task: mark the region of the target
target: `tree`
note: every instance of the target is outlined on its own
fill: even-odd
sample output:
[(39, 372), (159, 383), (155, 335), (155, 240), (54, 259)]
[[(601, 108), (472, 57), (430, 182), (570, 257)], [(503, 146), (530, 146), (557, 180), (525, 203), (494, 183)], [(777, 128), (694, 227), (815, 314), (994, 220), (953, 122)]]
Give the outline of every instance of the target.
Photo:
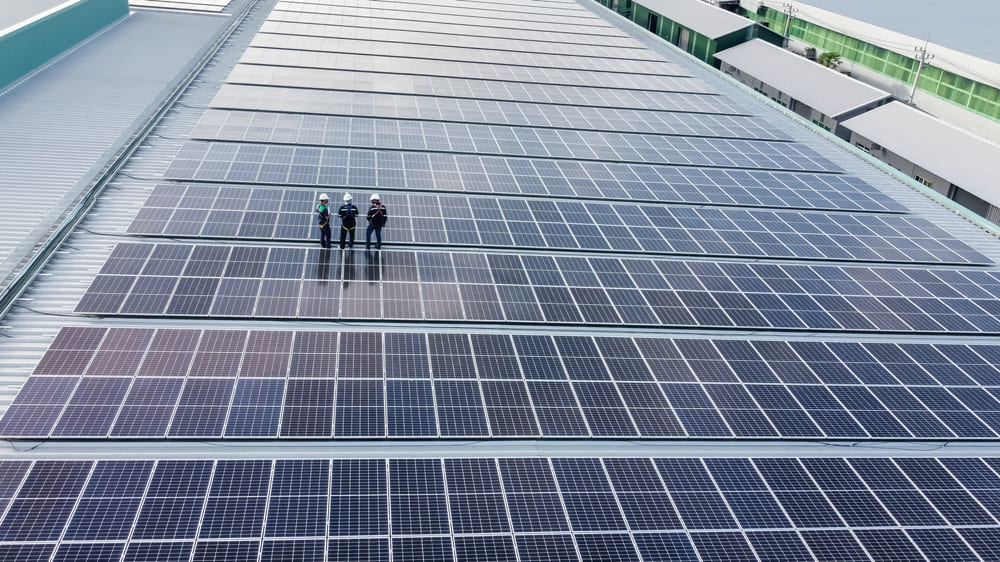
[(820, 54), (816, 59), (819, 64), (832, 69), (836, 69), (842, 62), (841, 56), (837, 52), (827, 52)]

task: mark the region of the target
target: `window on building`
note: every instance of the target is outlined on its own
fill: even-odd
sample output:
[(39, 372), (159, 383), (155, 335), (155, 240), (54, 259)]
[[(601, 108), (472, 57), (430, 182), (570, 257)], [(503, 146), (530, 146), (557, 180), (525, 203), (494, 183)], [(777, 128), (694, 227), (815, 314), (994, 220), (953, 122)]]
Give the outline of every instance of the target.
[(812, 119), (812, 123), (817, 126), (827, 131), (831, 130), (822, 120)]
[(860, 142), (856, 142), (855, 144), (857, 148), (861, 149), (864, 152), (870, 154), (871, 152), (869, 147), (864, 145)]
[(927, 187), (932, 187), (933, 182), (929, 180), (923, 178), (919, 175), (915, 175), (914, 178), (916, 181), (926, 186)]
[(647, 29), (654, 33), (658, 32), (659, 19), (656, 14), (650, 13), (649, 15), (648, 13)]

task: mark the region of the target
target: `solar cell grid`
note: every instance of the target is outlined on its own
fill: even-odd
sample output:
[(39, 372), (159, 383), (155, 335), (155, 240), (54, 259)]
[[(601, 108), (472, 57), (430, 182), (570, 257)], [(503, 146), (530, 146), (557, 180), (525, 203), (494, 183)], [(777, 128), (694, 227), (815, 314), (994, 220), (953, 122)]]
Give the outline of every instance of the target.
[[(548, 552), (561, 543), (575, 559), (575, 548), (597, 559), (628, 557), (635, 553), (710, 557), (723, 555), (722, 549), (742, 548), (776, 555), (809, 552), (821, 559), (879, 559), (896, 551), (935, 558), (945, 548), (990, 559), (993, 550), (989, 539), (1000, 527), (995, 520), (947, 521), (892, 517), (881, 506), (896, 510), (905, 493), (874, 496), (864, 491), (850, 492), (833, 489), (744, 491), (739, 483), (721, 495), (711, 484), (735, 469), (746, 473), (748, 459), (510, 458), (433, 459), (355, 460), (156, 461), (108, 461), (75, 463), (36, 461), (16, 498), (46, 516), (47, 532), (20, 518), (19, 507), (8, 511), (0, 522), (5, 556), (29, 555), (10, 537), (31, 536), (50, 551), (65, 534), (62, 551), (92, 555), (127, 550), (127, 560), (174, 559), (189, 554), (192, 542), (228, 557), (265, 550), (271, 555), (319, 553), (327, 536), (330, 551), (364, 559), (365, 555), (385, 556), (388, 552), (385, 510), (388, 505), (406, 520), (393, 526), (393, 551), (451, 556), (452, 543), (459, 554), (509, 552), (514, 543), (528, 552)], [(134, 536), (121, 535), (110, 519), (94, 518), (85, 542), (79, 541), (76, 524), (90, 509), (80, 473), (107, 482), (103, 476), (136, 469), (154, 475), (149, 491), (133, 486), (128, 497), (144, 499)], [(859, 471), (868, 486), (878, 487), (888, 466), (902, 465), (924, 474), (941, 473), (943, 466), (960, 464), (983, 474), (994, 474), (983, 459), (867, 459), (849, 459), (853, 466), (877, 468), (876, 472)], [(749, 459), (774, 482), (823, 481), (808, 466), (826, 471), (843, 459)], [(271, 497), (266, 528), (254, 516), (230, 526), (217, 517), (217, 510), (231, 507), (220, 494), (264, 494), (257, 496), (227, 496), (245, 502)], [(42, 482), (57, 487), (67, 503), (81, 502), (72, 518), (33, 498), (29, 482)], [(616, 484), (623, 469), (641, 471), (647, 509), (659, 505), (640, 518), (638, 493), (609, 488), (604, 469)], [(682, 479), (694, 467), (706, 476), (704, 491), (686, 491), (659, 484), (651, 460), (665, 479), (677, 468)], [(329, 511), (324, 504), (327, 494), (338, 508), (344, 498), (368, 498), (383, 511)], [(188, 503), (197, 511), (178, 511), (182, 504), (155, 501), (163, 489), (157, 482), (194, 494)], [(159, 540), (146, 532), (149, 520), (170, 521)], [(677, 519), (651, 517), (677, 506), (688, 532), (680, 532)], [(460, 524), (453, 528), (437, 523), (449, 505)], [(280, 515), (293, 497), (300, 503), (294, 518)], [(935, 497), (940, 490), (920, 488), (908, 497)], [(483, 502), (479, 514), (463, 509), (470, 499)], [(3, 470), (23, 468), (25, 463), (4, 461)], [(314, 494), (279, 495), (282, 490)], [(273, 465), (275, 485), (267, 489)], [(270, 537), (278, 530), (286, 534), (279, 540)], [(508, 513), (515, 527), (507, 529)], [(622, 528), (624, 512), (630, 527)], [(269, 538), (260, 546), (262, 532)], [(243, 535), (254, 528), (253, 538)]]
[(357, 30), (364, 29), (362, 36), (403, 43), (412, 43), (426, 45), (445, 45), (454, 44), (477, 49), (524, 52), (543, 54), (568, 55), (600, 58), (663, 62), (662, 58), (628, 45), (634, 41), (628, 38), (600, 37), (601, 41), (620, 44), (601, 49), (594, 47), (592, 40), (596, 37), (583, 34), (563, 34), (512, 27), (500, 29), (490, 27), (420, 21), (413, 21), (408, 25), (390, 21), (388, 25), (375, 28), (361, 24), (356, 18), (348, 18), (348, 22), (354, 25), (343, 26), (276, 21), (266, 21), (261, 26), (259, 34), (352, 39), (358, 36)]
[(511, 20), (538, 21), (538, 15), (556, 15), (564, 17), (570, 22), (584, 24), (590, 26), (610, 28), (605, 21), (591, 13), (572, 4), (552, 5), (538, 5), (534, 3), (517, 6), (514, 10), (509, 6), (497, 3), (479, 2), (471, 3), (449, 2), (438, 4), (423, 2), (416, 3), (382, 2), (369, 2), (346, 7), (305, 2), (282, 2), (276, 6), (276, 10), (287, 10), (308, 13), (333, 13), (345, 9), (366, 13), (370, 10), (389, 11), (397, 9), (409, 12), (422, 12), (460, 14), (465, 14), (478, 18), (494, 17)]
[[(427, 77), (447, 77), (543, 84), (555, 84), (599, 88), (614, 88), (653, 91), (669, 91), (713, 93), (681, 72), (661, 76), (593, 71), (582, 69), (563, 69), (510, 65), (477, 61), (450, 61), (422, 58), (415, 53), (388, 55), (373, 55), (369, 53), (326, 53), (311, 51), (284, 49), (265, 49), (250, 47), (241, 58), (241, 64), (277, 68), (301, 68), (356, 71), (361, 70)], [(374, 126), (376, 135), (389, 132), (396, 128), (394, 123), (376, 122)], [(279, 116), (277, 127), (283, 133), (288, 133), (289, 121), (298, 120), (293, 116)]]
[[(986, 373), (973, 358), (993, 354), (993, 347), (915, 344), (878, 344), (880, 357), (935, 356), (952, 370), (940, 380), (924, 366), (913, 364), (918, 376), (869, 378), (870, 363), (859, 361), (874, 344), (721, 340), (474, 335), (446, 333), (268, 332), (160, 330), (142, 336), (152, 346), (167, 349), (175, 343), (192, 351), (180, 352), (181, 368), (162, 369), (162, 363), (135, 362), (127, 369), (98, 370), (72, 376), (53, 372), (43, 358), (1, 424), (7, 436), (158, 437), (272, 437), (276, 435), (327, 437), (419, 437), (503, 436), (738, 437), (853, 438), (993, 437), (1000, 420), (995, 414), (1000, 399), (995, 368)], [(219, 341), (265, 342), (271, 353), (244, 352), (232, 360), (241, 368), (197, 372), (186, 367), (209, 362)], [(130, 338), (134, 329), (99, 330), (104, 338), (92, 345), (113, 347)], [(266, 369), (248, 368), (248, 361), (267, 355)], [(733, 366), (748, 357), (757, 357), (755, 370)], [(627, 370), (621, 367), (622, 355), (630, 355)], [(791, 364), (800, 374), (787, 376)], [(176, 352), (139, 350), (146, 354)], [(761, 378), (760, 372), (782, 375)]]
[[(740, 326), (822, 330), (940, 332), (995, 332), (1000, 326), (992, 313), (994, 298), (938, 298), (927, 295), (906, 296), (911, 281), (906, 269), (764, 264), (718, 263), (733, 284), (742, 285), (743, 293), (704, 290), (701, 280), (683, 261), (653, 261), (673, 290), (640, 290), (636, 295), (638, 308), (647, 300), (646, 309), (659, 317), (659, 325), (736, 327)], [(603, 260), (624, 268), (629, 260), (593, 258), (561, 258), (555, 262), (560, 267), (563, 280), (550, 275), (533, 284), (519, 301), (541, 303), (545, 321), (556, 323), (580, 323), (592, 302), (583, 296), (575, 303), (572, 291), (585, 296), (577, 284), (592, 284), (593, 272), (604, 267)], [(382, 319), (383, 314), (379, 296), (380, 278), (361, 283), (351, 281), (381, 265), (384, 272), (389, 269), (382, 260), (364, 253), (364, 270), (360, 273), (355, 263), (346, 263), (332, 291), (345, 293), (341, 317)], [(419, 283), (410, 287), (420, 290), (425, 319), (439, 320), (475, 320), (475, 313), (465, 315), (456, 285), (449, 283)], [(189, 277), (136, 277), (100, 274), (76, 310), (82, 313), (140, 315), (116, 301), (102, 302), (109, 286), (132, 286), (137, 280), (183, 280)], [(269, 280), (248, 278), (243, 291), (242, 310), (227, 309), (221, 285), (211, 309), (202, 308), (199, 315), (276, 317), (283, 316), (268, 309), (266, 295), (250, 301)], [(870, 275), (881, 277), (879, 283), (863, 285), (858, 283), (828, 284), (828, 294), (814, 293), (806, 296), (782, 281), (820, 277), (848, 279)], [(522, 256), (506, 255), (507, 268), (490, 268), (496, 284), (526, 284)], [(716, 304), (738, 298), (744, 298), (749, 317), (725, 312)], [(996, 277), (991, 273), (981, 277), (970, 271), (969, 282), (975, 277), (979, 291), (998, 291)], [(164, 303), (141, 313), (141, 315), (177, 315), (166, 306), (172, 295), (163, 294)], [(958, 327), (946, 321), (951, 313), (962, 308), (967, 322)], [(153, 361), (190, 360), (190, 355), (172, 357), (157, 353)], [(302, 318), (319, 317), (316, 310), (300, 307), (296, 316)], [(136, 297), (146, 295), (140, 287), (131, 287), (123, 296)], [(227, 268), (239, 269), (247, 262), (229, 261)], [(415, 252), (418, 263), (434, 253)], [(505, 314), (507, 293), (498, 288)], [(267, 262), (256, 261), (256, 268), (263, 271)], [(953, 275), (966, 275), (964, 270), (950, 270)], [(951, 311), (943, 314), (934, 312), (931, 307)], [(538, 261), (531, 256), (523, 257), (529, 264)], [(615, 286), (606, 287), (602, 290), (614, 292)], [(514, 305), (511, 316), (520, 315)], [(932, 312), (920, 311), (921, 305)]]
[[(311, 148), (300, 146), (295, 150), (301, 154), (313, 154), (311, 161), (262, 163), (258, 180), (262, 183), (317, 184), (318, 174), (325, 172), (319, 164), (333, 159), (332, 148), (342, 148), (419, 151), (536, 158), (559, 158), (585, 162), (597, 160), (610, 163), (652, 164), (817, 172), (840, 172), (839, 168), (804, 145), (766, 140), (679, 136), (563, 129), (540, 129), (502, 125), (400, 121), (354, 117), (333, 117), (326, 121), (311, 119), (308, 128), (298, 129), (305, 139), (281, 133), (280, 128), (257, 126), (240, 129), (222, 128), (213, 137), (200, 137), (186, 145), (183, 161), (175, 161), (167, 176), (179, 179), (254, 181), (244, 166), (255, 161), (233, 161), (238, 144), (223, 143), (228, 140), (243, 143), (269, 143), (273, 147), (308, 144)], [(380, 167), (381, 185), (393, 185), (392, 179), (404, 176), (397, 164), (394, 168)], [(175, 168), (196, 166), (195, 157), (200, 157), (200, 168), (190, 177), (176, 173)], [(469, 176), (469, 191), (481, 191), (486, 178)], [(226, 151), (201, 150), (199, 146), (227, 146)], [(347, 177), (353, 185), (368, 185), (359, 178)], [(779, 160), (775, 153), (787, 153), (791, 158)], [(369, 132), (373, 125), (384, 125), (376, 132)], [(187, 213), (184, 218), (195, 218)]]
[[(303, 185), (328, 184), (448, 191), (492, 191), (499, 193), (564, 196), (692, 203), (740, 204), (754, 206), (782, 206), (855, 210), (902, 210), (899, 206), (868, 185), (850, 176), (716, 169), (710, 176), (689, 178), (677, 173), (678, 168), (664, 166), (471, 156), (434, 153), (377, 152), (341, 149), (297, 148), (297, 152), (322, 152), (323, 158), (315, 174), (303, 176), (298, 166), (295, 179), (290, 178), (291, 164), (262, 164), (261, 159), (272, 153), (277, 161), (288, 159), (278, 150), (286, 147), (243, 144), (230, 168), (218, 169), (219, 178), (237, 182), (290, 183)], [(206, 157), (201, 147), (191, 145), (191, 152), (184, 148), (167, 175), (176, 179), (194, 178), (200, 161)], [(213, 232), (231, 232), (239, 225), (227, 213), (231, 207), (242, 208), (241, 202), (217, 203), (222, 209), (214, 215)], [(578, 165), (588, 172), (589, 178), (572, 177), (573, 167)], [(227, 199), (239, 191), (222, 190), (219, 199)], [(128, 274), (128, 261), (119, 260), (115, 265)], [(286, 192), (288, 197), (302, 196), (301, 192)], [(142, 216), (143, 220), (162, 221), (156, 217)], [(381, 158), (377, 170), (374, 159), (376, 153)], [(292, 203), (300, 210), (305, 202)], [(177, 197), (164, 195), (164, 202)], [(218, 253), (229, 249), (213, 249)]]
[[(773, 139), (787, 139), (786, 135), (763, 122), (747, 116), (691, 112), (685, 113), (654, 111), (631, 108), (616, 108), (524, 103), (520, 102), (341, 91), (327, 91), (228, 84), (223, 86), (212, 102), (214, 109), (205, 112), (192, 134), (197, 138), (219, 138), (221, 132), (243, 139), (247, 129), (260, 127), (290, 141), (302, 130), (311, 145), (324, 138), (327, 130), (346, 129), (349, 116), (523, 126), (695, 136)], [(401, 120), (397, 127), (406, 134), (416, 134), (419, 124)]]

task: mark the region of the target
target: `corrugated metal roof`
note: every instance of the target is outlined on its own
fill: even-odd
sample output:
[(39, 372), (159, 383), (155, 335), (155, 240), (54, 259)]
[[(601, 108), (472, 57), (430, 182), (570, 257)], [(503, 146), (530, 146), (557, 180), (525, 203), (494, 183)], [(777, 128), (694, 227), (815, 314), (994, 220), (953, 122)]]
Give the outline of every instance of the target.
[(1000, 146), (957, 128), (937, 118), (899, 102), (894, 102), (843, 122), (846, 127), (938, 176), (995, 205), (1000, 205), (1000, 187), (997, 182), (1000, 172)]
[(0, 270), (0, 280), (8, 276), (48, 232), (106, 164), (148, 116), (213, 35), (229, 20), (215, 16), (145, 12), (135, 13), (81, 45), (49, 67), (0, 96), (0, 171)]
[(759, 39), (755, 39), (716, 54), (716, 58), (769, 85), (828, 116), (835, 118), (848, 112), (891, 97), (889, 93), (856, 80)]
[(754, 25), (752, 21), (712, 5), (707, 4), (699, 0), (639, 0), (640, 4), (698, 33), (713, 39), (744, 29)]

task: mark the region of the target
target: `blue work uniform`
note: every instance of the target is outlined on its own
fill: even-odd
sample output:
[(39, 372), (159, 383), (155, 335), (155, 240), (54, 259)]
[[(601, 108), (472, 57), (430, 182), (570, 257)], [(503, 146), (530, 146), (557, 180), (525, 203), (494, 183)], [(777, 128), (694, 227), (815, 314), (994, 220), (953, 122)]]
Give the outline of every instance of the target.
[(327, 206), (321, 203), (315, 209), (318, 215), (318, 223), (321, 233), (321, 246), (324, 248), (328, 248), (332, 247), (332, 233), (330, 225), (330, 214)]
[(356, 218), (359, 212), (357, 207), (350, 203), (346, 203), (340, 207), (338, 214), (341, 218), (342, 222), (340, 233), (340, 242), (339, 247), (344, 250), (346, 240), (349, 234), (350, 244), (352, 248), (355, 240)]

